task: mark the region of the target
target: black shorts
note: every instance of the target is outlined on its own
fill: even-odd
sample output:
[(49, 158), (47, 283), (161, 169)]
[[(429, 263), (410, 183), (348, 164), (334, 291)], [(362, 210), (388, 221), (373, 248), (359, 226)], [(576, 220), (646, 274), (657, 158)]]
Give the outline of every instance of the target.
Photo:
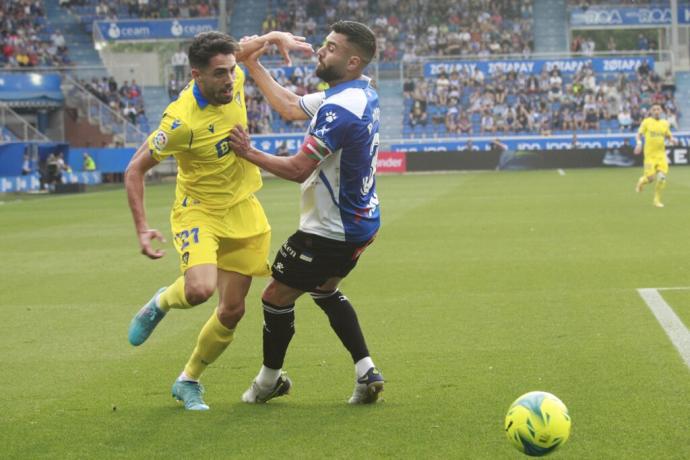
[(373, 238), (368, 241), (358, 243), (338, 241), (315, 235), (297, 231), (280, 248), (272, 266), (272, 275), (274, 279), (290, 287), (307, 292), (312, 291), (326, 282), (330, 277), (345, 277), (356, 265), (359, 257), (366, 248), (373, 242)]

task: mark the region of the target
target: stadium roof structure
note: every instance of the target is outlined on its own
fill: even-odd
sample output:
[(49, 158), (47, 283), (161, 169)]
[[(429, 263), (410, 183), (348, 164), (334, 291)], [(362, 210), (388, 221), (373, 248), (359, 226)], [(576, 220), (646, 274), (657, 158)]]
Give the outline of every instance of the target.
[(18, 74), (0, 73), (0, 101), (13, 108), (46, 108), (62, 106), (64, 102), (64, 96), (61, 89), (61, 77), (57, 74), (48, 74), (28, 73)]

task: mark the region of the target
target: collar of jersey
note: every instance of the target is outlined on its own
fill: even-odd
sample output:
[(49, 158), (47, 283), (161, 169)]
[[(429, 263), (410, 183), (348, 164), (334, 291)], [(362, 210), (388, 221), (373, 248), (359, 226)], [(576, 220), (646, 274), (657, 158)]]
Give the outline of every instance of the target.
[(364, 89), (369, 87), (370, 81), (366, 79), (357, 78), (359, 79), (347, 81), (339, 84), (334, 87), (330, 88), (326, 91), (326, 96), (328, 97), (334, 94), (336, 94), (346, 89), (351, 88), (359, 88)]
[(202, 110), (206, 108), (208, 106), (209, 102), (202, 94), (199, 88), (195, 82), (193, 85), (193, 94), (197, 102), (197, 103)]

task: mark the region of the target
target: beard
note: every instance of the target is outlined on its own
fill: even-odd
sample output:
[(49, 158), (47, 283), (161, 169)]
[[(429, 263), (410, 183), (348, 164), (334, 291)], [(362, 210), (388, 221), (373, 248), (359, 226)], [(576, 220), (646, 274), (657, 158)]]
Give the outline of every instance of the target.
[(324, 81), (329, 84), (334, 81), (341, 80), (345, 74), (337, 70), (333, 65), (327, 66), (324, 64), (319, 63), (315, 71), (316, 76)]

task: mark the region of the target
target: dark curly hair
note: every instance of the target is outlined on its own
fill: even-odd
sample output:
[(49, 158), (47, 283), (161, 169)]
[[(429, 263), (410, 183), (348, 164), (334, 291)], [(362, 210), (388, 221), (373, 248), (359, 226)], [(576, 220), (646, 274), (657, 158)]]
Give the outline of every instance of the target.
[(236, 54), (240, 49), (240, 45), (235, 39), (228, 35), (223, 33), (213, 31), (211, 32), (204, 32), (197, 35), (190, 46), (188, 53), (189, 62), (191, 67), (200, 69), (208, 66), (211, 58), (219, 54)]
[(373, 59), (377, 51), (376, 37), (369, 27), (359, 22), (342, 20), (335, 23), (331, 26), (331, 30), (336, 33), (341, 34), (346, 36), (349, 43), (353, 44), (362, 54), (361, 57), (366, 66)]

